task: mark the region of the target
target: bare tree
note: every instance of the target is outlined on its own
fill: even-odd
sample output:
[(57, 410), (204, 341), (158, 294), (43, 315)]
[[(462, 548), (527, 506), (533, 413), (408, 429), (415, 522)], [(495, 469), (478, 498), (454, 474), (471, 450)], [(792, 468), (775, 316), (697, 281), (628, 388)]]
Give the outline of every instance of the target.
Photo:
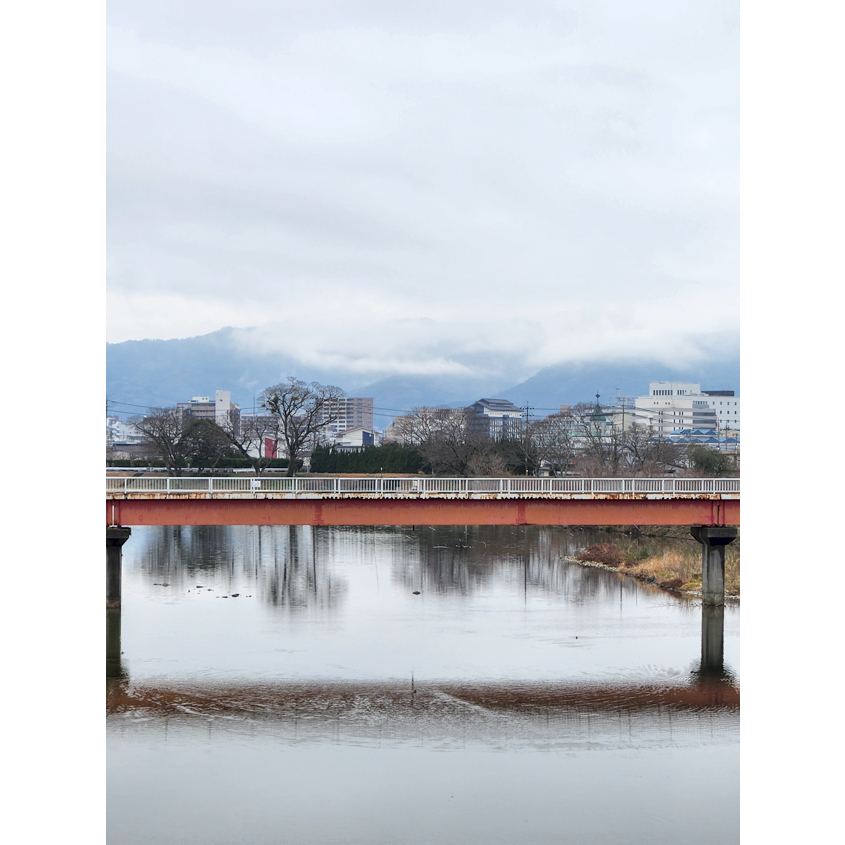
[(346, 395), (340, 388), (315, 383), (308, 384), (290, 376), (287, 381), (265, 389), (259, 397), (259, 405), (277, 418), (279, 436), (285, 447), (289, 461), (287, 476), (295, 475), (295, 462), (308, 445), (313, 445), (322, 430), (339, 417), (339, 409), (336, 401)]
[(597, 405), (581, 402), (573, 408), (577, 444), (576, 467), (582, 475), (599, 477), (656, 476), (665, 474), (667, 468), (679, 467), (682, 456), (677, 446), (664, 438), (655, 436), (650, 427), (634, 425), (625, 429), (620, 423), (620, 414), (611, 412), (606, 413)]
[(467, 475), (473, 468), (479, 469), (479, 458), (489, 450), (490, 441), (485, 431), (475, 424), (475, 415), (467, 409), (431, 408), (414, 408), (410, 414), (399, 422), (406, 443), (416, 446), (435, 475)]
[(582, 475), (597, 477), (618, 477), (623, 474), (626, 465), (622, 431), (620, 427), (608, 423), (606, 416), (598, 404), (578, 403), (573, 408), (578, 448), (575, 465)]
[(148, 415), (131, 417), (128, 422), (143, 434), (146, 441), (162, 459), (169, 474), (179, 476), (185, 465), (189, 443), (182, 437), (185, 427), (183, 414), (175, 408), (152, 408)]
[(440, 408), (414, 407), (409, 415), (397, 418), (395, 422), (401, 433), (405, 445), (418, 447), (429, 439), (438, 429), (438, 420), (445, 409)]
[(650, 477), (664, 474), (668, 467), (681, 467), (682, 450), (675, 444), (661, 437), (655, 436), (652, 431), (644, 426), (634, 426), (623, 432), (623, 440), (626, 453), (629, 474)]
[(571, 415), (567, 416), (556, 414), (530, 424), (527, 429), (525, 438), (527, 455), (538, 470), (545, 464), (553, 474), (569, 471), (575, 454), (575, 430), (574, 421)]
[(249, 461), (257, 477), (272, 459), (272, 453), (267, 455), (266, 442), (269, 438), (275, 446), (279, 439), (279, 419), (277, 415), (267, 414), (246, 416), (230, 412), (221, 422), (221, 428), (236, 451)]

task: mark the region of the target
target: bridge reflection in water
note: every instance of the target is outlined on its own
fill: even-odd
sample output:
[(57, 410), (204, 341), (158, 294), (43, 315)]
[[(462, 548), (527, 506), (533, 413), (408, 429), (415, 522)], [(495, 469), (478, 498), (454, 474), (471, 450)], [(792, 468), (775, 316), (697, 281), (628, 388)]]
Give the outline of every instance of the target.
[(401, 713), (435, 719), (485, 720), (491, 714), (504, 713), (575, 715), (586, 713), (622, 714), (670, 708), (677, 711), (728, 710), (739, 709), (739, 689), (724, 663), (724, 607), (701, 606), (701, 657), (698, 668), (679, 683), (600, 682), (596, 683), (508, 682), (398, 682), (289, 681), (233, 684), (217, 683), (131, 683), (121, 656), (121, 610), (107, 610), (106, 648), (107, 714), (132, 713), (151, 717), (236, 718), (281, 721), (317, 715), (323, 720), (394, 719)]
[[(663, 736), (684, 724), (691, 731), (723, 730), (738, 730), (739, 686), (724, 664), (725, 609), (684, 601), (681, 606), (700, 614), (700, 653), (686, 631), (696, 669), (668, 675), (662, 672), (614, 677), (615, 659), (598, 667), (596, 681), (542, 675), (516, 678), (521, 664), (512, 661), (502, 680), (488, 681), (482, 675), (464, 679), (454, 671), (444, 680), (395, 679), (365, 680), (308, 680), (308, 663), (298, 664), (298, 673), (284, 679), (255, 677), (239, 682), (200, 679), (208, 662), (171, 679), (148, 676), (132, 678), (121, 656), (121, 610), (107, 611), (107, 711), (116, 727), (143, 719), (244, 726), (318, 737), (341, 727), (372, 738), (384, 730), (407, 736), (422, 725), (433, 736), (471, 731), (495, 740), (502, 731), (523, 730), (557, 743), (559, 735), (543, 731), (543, 723), (573, 723), (569, 737), (587, 736), (598, 718), (611, 731), (631, 719)], [(252, 593), (278, 618), (299, 623), (308, 607), (323, 619), (335, 619), (345, 611), (351, 587), (342, 579), (365, 568), (376, 579), (365, 590), (378, 589), (378, 560), (393, 561), (392, 578), (380, 580), (386, 616), (393, 612), (391, 587), (404, 597), (419, 589), (426, 595), (482, 596), (485, 616), (494, 580), (521, 595), (570, 595), (576, 607), (590, 606), (618, 589), (619, 608), (624, 594), (636, 601), (655, 592), (617, 574), (579, 566), (565, 560), (591, 540), (592, 534), (515, 528), (386, 531), (257, 527), (249, 531), (221, 527), (143, 529), (135, 539), (144, 583), (167, 582), (189, 609), (202, 607), (212, 592), (188, 599), (189, 589), (198, 585)], [(236, 656), (220, 667), (230, 677), (239, 670)], [(543, 643), (556, 636), (557, 622), (541, 630)], [(329, 562), (339, 560), (351, 570), (337, 572)], [(451, 610), (430, 619), (440, 627)], [(214, 581), (216, 566), (226, 572), (225, 579)], [(492, 634), (495, 625), (487, 621), (480, 628)], [(590, 664), (585, 662), (580, 676), (589, 678)], [(494, 671), (508, 665), (495, 658)], [(240, 597), (236, 612), (246, 612)], [(252, 610), (240, 620), (255, 618)], [(248, 636), (242, 643), (255, 648)]]

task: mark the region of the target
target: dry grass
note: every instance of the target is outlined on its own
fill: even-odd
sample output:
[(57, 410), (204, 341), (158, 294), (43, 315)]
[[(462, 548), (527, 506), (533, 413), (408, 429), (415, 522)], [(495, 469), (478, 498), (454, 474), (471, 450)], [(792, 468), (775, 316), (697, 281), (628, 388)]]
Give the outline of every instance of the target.
[[(695, 592), (701, 590), (701, 546), (693, 541), (680, 539), (673, 541), (657, 538), (636, 538), (621, 537), (618, 542), (594, 544), (576, 556), (577, 560), (597, 562), (618, 569), (628, 575), (663, 588)], [(740, 591), (740, 559), (739, 540), (726, 547), (725, 588), (727, 595), (739, 597)]]
[(624, 564), (626, 558), (625, 553), (620, 547), (613, 543), (608, 542), (592, 545), (576, 555), (576, 559), (583, 561), (596, 562), (616, 568)]

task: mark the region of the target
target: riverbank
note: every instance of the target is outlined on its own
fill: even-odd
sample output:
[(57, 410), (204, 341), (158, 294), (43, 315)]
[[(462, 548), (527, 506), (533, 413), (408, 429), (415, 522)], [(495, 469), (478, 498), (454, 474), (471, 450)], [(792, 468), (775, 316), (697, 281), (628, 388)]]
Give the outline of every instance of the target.
[[(667, 591), (701, 598), (701, 546), (682, 529), (673, 530), (654, 526), (635, 529), (606, 528), (608, 535), (607, 541), (591, 545), (573, 557), (567, 559), (578, 564), (606, 569)], [(725, 578), (725, 599), (737, 603), (740, 598), (740, 538), (726, 547)]]

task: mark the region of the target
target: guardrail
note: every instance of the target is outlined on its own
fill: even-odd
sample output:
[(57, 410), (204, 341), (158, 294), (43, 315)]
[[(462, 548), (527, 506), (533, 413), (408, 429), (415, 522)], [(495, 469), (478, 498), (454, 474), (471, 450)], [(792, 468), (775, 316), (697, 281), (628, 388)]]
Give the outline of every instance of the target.
[(289, 478), (252, 478), (130, 477), (106, 477), (106, 497), (129, 496), (133, 494), (175, 496), (182, 494), (241, 497), (255, 495), (316, 498), (352, 496), (407, 497), (506, 497), (624, 495), (667, 498), (701, 495), (737, 498), (740, 492), (740, 478), (707, 479), (669, 478), (646, 479), (640, 478), (441, 478), (431, 477), (409, 478), (313, 478), (300, 476)]

